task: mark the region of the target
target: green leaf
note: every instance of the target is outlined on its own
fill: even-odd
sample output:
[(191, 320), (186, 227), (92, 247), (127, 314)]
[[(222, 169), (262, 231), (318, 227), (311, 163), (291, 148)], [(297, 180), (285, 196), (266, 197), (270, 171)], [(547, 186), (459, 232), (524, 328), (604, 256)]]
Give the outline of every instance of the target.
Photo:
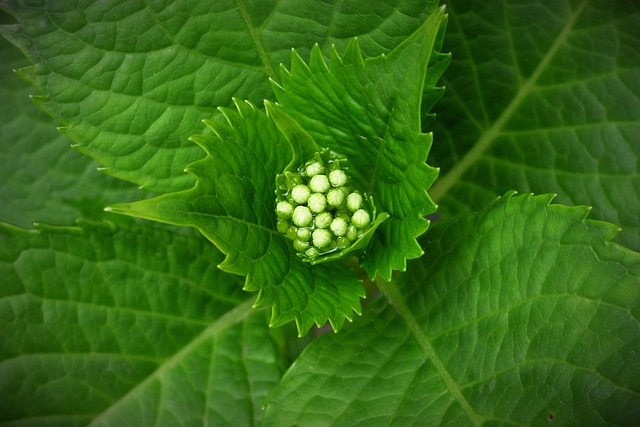
[(17, 79), (12, 71), (27, 64), (21, 52), (5, 40), (0, 38), (0, 57), (4, 58), (0, 66), (0, 97), (3, 101), (0, 105), (0, 165), (0, 219), (21, 226), (29, 226), (36, 221), (45, 221), (56, 224), (71, 224), (81, 215), (92, 217), (104, 215), (103, 206), (116, 201), (133, 200), (140, 197), (140, 192), (125, 183), (98, 173), (96, 169), (99, 165), (85, 156), (69, 149), (70, 140), (56, 130), (54, 121), (36, 108), (29, 100), (29, 94), (33, 93), (33, 88)]
[(147, 228), (129, 228), (84, 223), (77, 227), (40, 226), (33, 231), (0, 224), (0, 343), (0, 420), (13, 425), (169, 425), (255, 425), (261, 415), (261, 402), (266, 394), (280, 378), (282, 345), (278, 332), (267, 328), (265, 314), (251, 309), (251, 301), (245, 302), (236, 277), (223, 273), (214, 267), (223, 256), (204, 240)]
[(323, 2), (294, 0), (253, 2), (229, 0), (206, 2), (191, 0), (169, 1), (117, 0), (81, 3), (76, 1), (34, 2), (22, 0), (2, 4), (20, 23), (2, 28), (2, 34), (23, 50), (34, 66), (21, 70), (21, 74), (42, 92), (37, 104), (63, 125), (65, 133), (75, 140), (80, 150), (98, 160), (110, 175), (136, 183), (150, 191), (167, 192), (187, 189), (193, 185), (193, 176), (183, 173), (184, 166), (200, 158), (203, 153), (186, 139), (199, 131), (201, 120), (211, 118), (218, 106), (229, 106), (233, 96), (257, 103), (273, 95), (267, 78), (277, 78), (275, 71), (279, 63), (287, 63), (289, 48), (296, 47), (306, 54), (315, 42), (328, 49), (334, 43), (342, 47), (353, 37), (360, 35), (365, 54), (374, 55), (389, 51), (415, 30), (437, 5), (436, 1), (410, 0), (372, 3), (368, 0)]
[[(407, 259), (419, 257), (423, 253), (415, 239), (429, 227), (423, 216), (434, 212), (436, 207), (426, 192), (436, 178), (437, 170), (425, 164), (432, 139), (430, 134), (421, 134), (420, 108), (427, 66), (441, 26), (446, 19), (442, 10), (438, 10), (412, 35), (386, 56), (380, 56), (364, 60), (357, 41), (351, 42), (341, 58), (336, 49), (331, 50), (331, 64), (327, 65), (318, 46), (313, 48), (308, 66), (294, 50), (290, 70), (283, 69), (281, 85), (274, 85), (276, 96), (286, 112), (294, 118), (314, 139), (322, 148), (327, 148), (349, 159), (349, 172), (356, 187), (373, 197), (379, 210), (390, 214), (390, 219), (384, 222), (376, 232), (363, 258), (363, 265), (371, 278), (378, 274), (389, 280), (393, 270), (405, 270)], [(428, 77), (434, 83), (439, 75)]]
[(497, 1), (472, 2), (451, 0), (447, 4), (451, 19), (444, 49), (451, 51), (455, 59), (443, 80), (448, 91), (438, 106), (438, 125), (430, 162), (442, 168), (441, 176), (430, 193), (445, 216), (479, 209), (495, 197), (510, 189), (536, 193), (553, 192), (558, 194), (558, 203), (593, 206), (593, 217), (623, 226), (617, 241), (636, 250), (640, 250), (640, 142), (640, 32), (640, 11), (636, 1), (557, 1), (543, 2)]
[(543, 425), (551, 422), (563, 425), (634, 425), (640, 415), (640, 255), (609, 241), (620, 230), (613, 225), (585, 219), (589, 209), (549, 205), (551, 196), (505, 196), (478, 213), (435, 223), (423, 244), (430, 258), (413, 261), (396, 283), (382, 285), (390, 304), (381, 298), (360, 321), (338, 335), (322, 337), (308, 347), (268, 398), (264, 425)]
[(329, 321), (335, 330), (339, 330), (345, 319), (352, 320), (353, 312), (360, 313), (360, 300), (365, 294), (358, 276), (344, 264), (314, 265), (302, 261), (286, 236), (277, 230), (275, 210), (276, 176), (300, 161), (300, 156), (317, 151), (317, 146), (289, 117), (288, 121), (275, 104), (269, 104), (269, 109), (278, 119), (279, 126), (285, 129), (284, 135), (273, 120), (248, 102), (236, 101), (237, 110), (221, 109), (228, 123), (206, 121), (215, 134), (196, 135), (192, 138), (207, 154), (206, 158), (188, 167), (188, 171), (198, 178), (193, 189), (130, 204), (122, 204), (111, 207), (111, 211), (182, 226), (194, 226), (228, 256), (220, 266), (223, 271), (246, 276), (245, 290), (259, 292), (256, 306), (273, 305), (271, 325), (276, 327), (295, 319), (300, 335), (305, 334), (314, 323), (320, 326)]

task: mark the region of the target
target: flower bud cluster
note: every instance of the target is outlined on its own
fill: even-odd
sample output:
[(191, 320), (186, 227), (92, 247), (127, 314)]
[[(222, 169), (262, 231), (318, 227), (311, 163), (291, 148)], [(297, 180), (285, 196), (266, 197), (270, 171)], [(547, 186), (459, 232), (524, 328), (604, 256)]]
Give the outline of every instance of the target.
[(349, 247), (364, 234), (371, 224), (371, 214), (367, 206), (367, 199), (357, 191), (352, 191), (348, 186), (349, 178), (344, 170), (340, 168), (339, 161), (323, 161), (319, 155), (300, 167), (297, 174), (288, 174), (287, 186), (277, 200), (276, 209), (278, 220), (278, 230), (291, 240), (295, 249), (306, 259), (312, 260), (319, 256)]

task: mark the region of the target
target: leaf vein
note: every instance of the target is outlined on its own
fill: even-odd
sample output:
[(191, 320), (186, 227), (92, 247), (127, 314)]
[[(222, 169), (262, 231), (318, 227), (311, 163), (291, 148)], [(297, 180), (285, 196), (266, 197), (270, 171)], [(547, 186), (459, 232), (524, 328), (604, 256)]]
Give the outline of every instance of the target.
[(453, 378), (436, 352), (429, 339), (421, 329), (414, 315), (407, 306), (403, 297), (396, 285), (391, 282), (385, 282), (379, 279), (378, 283), (381, 290), (389, 299), (396, 310), (404, 320), (412, 334), (424, 352), (427, 358), (431, 361), (453, 397), (460, 405), (469, 418), (472, 424), (478, 427), (482, 425), (484, 418), (475, 412), (464, 396), (461, 387)]
[(247, 10), (245, 4), (245, 0), (236, 0), (236, 3), (242, 15), (255, 46), (262, 61), (267, 75), (275, 81), (279, 81), (278, 76), (273, 66), (262, 41), (259, 30), (255, 27)]
[[(254, 306), (254, 299), (252, 298), (231, 310), (222, 316), (205, 329), (171, 357), (167, 358), (163, 363), (146, 378), (106, 409), (93, 420), (91, 425), (97, 425), (111, 413), (116, 410), (119, 405), (125, 404), (154, 380), (159, 378), (175, 367), (193, 351), (208, 340), (214, 337), (247, 318), (255, 312)], [(158, 411), (163, 405), (157, 405)]]
[(480, 137), (475, 144), (456, 165), (451, 168), (447, 174), (440, 178), (432, 188), (430, 194), (435, 203), (441, 201), (449, 189), (455, 185), (462, 177), (494, 143), (509, 120), (535, 87), (536, 83), (569, 36), (573, 28), (586, 5), (589, 0), (583, 0), (576, 10), (570, 15), (561, 31), (536, 68), (520, 88), (498, 118), (494, 122)]

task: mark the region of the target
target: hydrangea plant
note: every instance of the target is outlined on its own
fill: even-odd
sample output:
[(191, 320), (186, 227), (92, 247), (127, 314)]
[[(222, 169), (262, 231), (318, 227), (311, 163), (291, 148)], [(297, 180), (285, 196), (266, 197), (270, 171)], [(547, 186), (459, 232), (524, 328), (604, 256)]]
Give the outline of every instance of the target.
[(164, 1), (110, 0), (97, 2), (0, 0), (2, 33), (0, 160), (0, 425), (274, 425), (635, 425), (640, 417), (640, 197), (640, 114), (640, 10), (633, 0), (446, 2), (446, 9), (433, 0), (379, 1)]

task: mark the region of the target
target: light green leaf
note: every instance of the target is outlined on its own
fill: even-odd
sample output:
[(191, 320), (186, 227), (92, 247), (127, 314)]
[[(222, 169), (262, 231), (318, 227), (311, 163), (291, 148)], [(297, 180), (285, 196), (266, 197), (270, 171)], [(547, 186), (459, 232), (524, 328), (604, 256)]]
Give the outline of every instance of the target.
[(255, 311), (244, 299), (236, 277), (223, 273), (214, 267), (223, 256), (204, 240), (151, 229), (84, 224), (78, 227), (60, 227), (40, 226), (33, 231), (2, 224), (0, 228), (0, 340), (0, 416), (1, 424), (71, 426), (88, 425), (255, 425), (261, 415), (261, 400), (280, 378), (282, 346), (278, 331), (268, 329), (264, 312)]
[(192, 0), (168, 1), (118, 0), (81, 3), (69, 0), (36, 3), (24, 0), (3, 2), (2, 6), (17, 18), (18, 24), (1, 28), (2, 34), (21, 48), (33, 63), (32, 67), (22, 70), (21, 74), (42, 92), (37, 104), (66, 127), (64, 132), (75, 140), (80, 150), (100, 161), (110, 175), (136, 183), (151, 191), (166, 192), (188, 189), (193, 185), (193, 176), (183, 173), (184, 166), (202, 157), (201, 151), (186, 139), (200, 130), (200, 120), (211, 118), (218, 106), (229, 106), (233, 96), (258, 102), (273, 95), (267, 78), (278, 78), (274, 71), (281, 62), (288, 63), (289, 48), (296, 47), (306, 54), (314, 43), (320, 43), (327, 52), (332, 43), (343, 47), (352, 37), (360, 35), (365, 54), (374, 55), (389, 51), (415, 30), (436, 7), (437, 2), (419, 0), (372, 3), (368, 0), (323, 2), (294, 0), (253, 2), (230, 0), (207, 2)]
[(111, 202), (139, 199), (141, 193), (130, 185), (98, 173), (98, 163), (68, 148), (71, 141), (55, 129), (55, 122), (32, 104), (28, 96), (35, 90), (15, 76), (12, 70), (25, 66), (26, 62), (21, 52), (4, 40), (0, 38), (0, 56), (4, 60), (0, 64), (0, 114), (0, 186), (0, 219), (21, 226), (29, 226), (37, 220), (55, 224), (72, 224), (81, 215), (93, 217), (104, 214), (103, 207)]
[(310, 344), (268, 399), (264, 425), (523, 425), (634, 425), (640, 414), (640, 256), (609, 241), (619, 230), (613, 225), (584, 219), (589, 209), (549, 205), (550, 196), (505, 196), (478, 213), (435, 223), (423, 243), (429, 258), (413, 261), (396, 283), (381, 285), (391, 303), (381, 300), (356, 324), (336, 336), (326, 336)]
[(446, 2), (451, 19), (444, 48), (455, 58), (443, 81), (448, 91), (438, 106), (438, 127), (429, 163), (442, 167), (441, 177), (430, 192), (444, 216), (479, 209), (495, 197), (511, 189), (533, 193), (553, 192), (558, 194), (558, 203), (593, 206), (593, 217), (621, 225), (622, 231), (616, 240), (631, 248), (640, 250), (640, 34), (640, 9), (634, 0), (610, 2), (605, 0), (528, 2), (495, 0), (475, 2), (451, 0)]
[[(350, 44), (342, 57), (333, 49), (331, 53), (331, 62), (328, 67), (318, 46), (313, 50), (308, 66), (294, 50), (290, 70), (283, 69), (281, 85), (274, 85), (276, 96), (286, 112), (294, 118), (315, 140), (322, 148), (327, 148), (349, 159), (349, 172), (357, 188), (374, 198), (378, 210), (389, 214), (390, 218), (378, 228), (363, 258), (363, 265), (371, 278), (379, 274), (388, 280), (393, 270), (405, 270), (407, 259), (419, 257), (423, 253), (415, 239), (427, 229), (429, 222), (422, 217), (434, 212), (436, 207), (426, 192), (436, 178), (437, 170), (428, 166), (425, 162), (431, 143), (431, 134), (421, 134), (420, 107), (427, 66), (444, 19), (443, 10), (438, 10), (411, 36), (388, 55), (363, 60), (361, 51), (356, 40)], [(428, 80), (436, 82), (438, 76), (430, 76)]]
[(276, 327), (295, 319), (300, 335), (304, 334), (315, 324), (322, 327), (328, 320), (335, 330), (339, 330), (345, 319), (352, 320), (354, 311), (360, 314), (360, 298), (365, 296), (360, 279), (352, 270), (342, 263), (313, 265), (301, 259), (286, 236), (277, 230), (275, 210), (276, 204), (276, 176), (300, 161), (299, 156), (317, 151), (315, 144), (289, 117), (288, 121), (275, 104), (269, 104), (269, 110), (279, 118), (279, 124), (286, 132), (281, 132), (274, 121), (250, 103), (237, 101), (237, 110), (221, 109), (228, 123), (208, 121), (207, 125), (216, 133), (197, 135), (192, 138), (207, 154), (206, 158), (188, 167), (188, 171), (198, 178), (193, 189), (130, 204), (115, 205), (109, 209), (115, 212), (177, 225), (195, 227), (227, 255), (220, 268), (228, 272), (246, 276), (245, 290), (259, 292), (256, 306), (273, 305), (271, 325)]

